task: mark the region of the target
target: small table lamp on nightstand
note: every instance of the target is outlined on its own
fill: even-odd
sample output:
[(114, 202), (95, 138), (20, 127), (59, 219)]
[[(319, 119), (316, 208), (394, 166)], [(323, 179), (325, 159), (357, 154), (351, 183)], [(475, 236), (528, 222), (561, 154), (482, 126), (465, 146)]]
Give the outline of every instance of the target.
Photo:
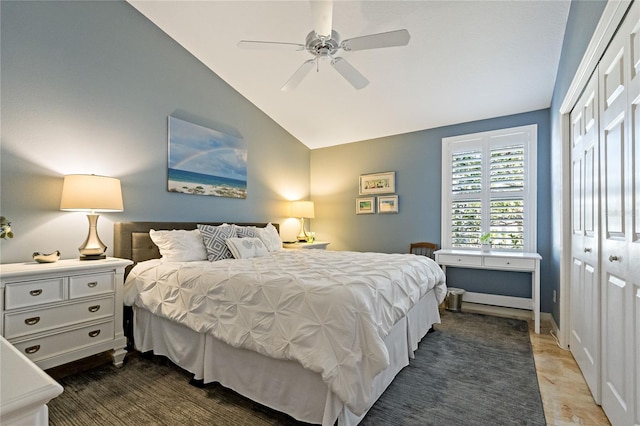
[(118, 212), (123, 211), (123, 203), (120, 180), (115, 178), (93, 175), (68, 175), (64, 177), (60, 209), (64, 211), (88, 211), (89, 231), (87, 238), (79, 249), (80, 255), (80, 260), (90, 260), (105, 259), (107, 247), (103, 244), (98, 235), (97, 230), (98, 212)]
[(300, 218), (301, 228), (300, 226), (300, 231), (297, 237), (298, 241), (308, 241), (308, 236), (304, 227), (304, 218), (314, 218), (314, 205), (313, 201), (294, 201), (291, 203), (290, 216), (293, 217)]

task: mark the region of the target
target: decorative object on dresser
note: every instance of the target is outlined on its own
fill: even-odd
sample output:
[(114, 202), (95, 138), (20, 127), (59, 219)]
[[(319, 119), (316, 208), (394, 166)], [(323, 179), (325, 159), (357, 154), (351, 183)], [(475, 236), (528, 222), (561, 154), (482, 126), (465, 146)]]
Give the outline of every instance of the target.
[(360, 175), (359, 180), (359, 195), (382, 194), (389, 194), (395, 192), (395, 172), (382, 172), (384, 173), (379, 173)]
[(8, 342), (4, 337), (0, 336), (0, 375), (2, 379), (0, 383), (0, 419), (4, 426), (17, 425), (45, 425), (49, 424), (48, 410), (46, 404), (63, 392), (63, 387), (50, 377)]
[(109, 258), (92, 262), (85, 262), (74, 259), (63, 260), (53, 263), (20, 263), (0, 265), (0, 333), (15, 347), (41, 368), (45, 369), (99, 353), (111, 350), (114, 365), (121, 366), (126, 352), (126, 341), (123, 331), (123, 283), (125, 267), (133, 262), (125, 259)]
[(300, 218), (300, 232), (298, 233), (297, 240), (306, 242), (309, 238), (305, 229), (304, 220), (306, 218), (315, 218), (314, 205), (313, 201), (292, 201), (290, 208), (290, 217)]
[(479, 239), (481, 246), (481, 250), (483, 253), (487, 253), (491, 251), (491, 234), (489, 233), (484, 233)]
[(47, 254), (46, 254), (38, 252), (34, 252), (32, 256), (35, 261), (39, 263), (52, 263), (58, 261), (61, 255), (60, 251), (57, 250), (51, 253)]
[(93, 175), (68, 175), (64, 177), (60, 209), (66, 211), (89, 211), (87, 217), (89, 221), (89, 232), (85, 241), (79, 248), (80, 260), (91, 260), (104, 259), (107, 248), (100, 239), (97, 232), (97, 223), (99, 215), (95, 212), (118, 212), (123, 211), (123, 203), (120, 180), (109, 177)]

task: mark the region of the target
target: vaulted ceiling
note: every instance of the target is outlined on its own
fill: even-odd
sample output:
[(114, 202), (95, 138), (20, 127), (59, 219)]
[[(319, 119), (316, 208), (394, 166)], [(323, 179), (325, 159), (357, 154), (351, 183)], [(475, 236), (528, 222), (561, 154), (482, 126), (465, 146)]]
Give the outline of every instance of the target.
[(332, 28), (344, 39), (407, 28), (411, 37), (406, 46), (354, 51), (341, 51), (337, 54), (359, 71), (370, 83), (358, 91), (327, 62), (321, 60), (293, 91), (279, 90), (305, 61), (313, 58), (309, 52), (288, 49), (250, 50), (238, 48), (239, 40), (259, 40), (305, 44), (305, 39), (313, 27), (310, 1), (147, 1), (129, 0), (129, 3), (184, 47), (236, 90), (304, 144), (312, 149), (546, 108), (550, 105), (570, 3), (564, 0), (506, 1), (334, 1)]

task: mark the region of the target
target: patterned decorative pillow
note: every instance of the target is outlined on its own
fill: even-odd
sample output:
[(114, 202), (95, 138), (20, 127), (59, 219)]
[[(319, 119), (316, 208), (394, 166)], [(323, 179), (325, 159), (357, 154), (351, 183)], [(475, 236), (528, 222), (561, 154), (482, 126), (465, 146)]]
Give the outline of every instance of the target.
[(226, 240), (226, 244), (230, 250), (234, 258), (239, 259), (258, 257), (268, 255), (268, 250), (259, 238), (245, 237), (247, 238), (230, 238)]
[(150, 229), (149, 234), (153, 242), (158, 246), (162, 259), (169, 261), (196, 261), (207, 260), (207, 252), (201, 234), (199, 230), (158, 230)]
[(265, 228), (257, 228), (258, 236), (262, 241), (266, 247), (269, 252), (277, 251), (282, 249), (282, 242), (278, 233), (277, 229), (270, 223), (268, 223)]
[(210, 262), (224, 259), (233, 258), (232, 254), (225, 243), (227, 239), (236, 237), (235, 227), (233, 225), (225, 224), (218, 226), (206, 225), (198, 224), (197, 226), (201, 233), (203, 242), (207, 252), (207, 257)]
[(236, 229), (236, 233), (239, 238), (254, 238), (258, 237), (257, 227), (253, 226), (242, 226), (234, 225), (235, 229)]

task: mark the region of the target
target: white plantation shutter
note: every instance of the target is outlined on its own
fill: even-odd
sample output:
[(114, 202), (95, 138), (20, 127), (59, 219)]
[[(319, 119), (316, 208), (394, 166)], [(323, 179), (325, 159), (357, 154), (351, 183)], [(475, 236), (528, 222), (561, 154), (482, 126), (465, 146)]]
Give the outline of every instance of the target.
[(443, 183), (442, 246), (448, 248), (464, 248), (477, 249), (480, 245), (480, 236), (490, 231), (492, 247), (501, 250), (535, 251), (536, 166), (537, 125), (522, 127), (443, 139)]
[(524, 217), (525, 195), (524, 191), (525, 173), (525, 148), (523, 142), (512, 146), (494, 148), (490, 150), (490, 222), (489, 231), (492, 237), (492, 246), (499, 249), (506, 249), (523, 250), (524, 240)]

